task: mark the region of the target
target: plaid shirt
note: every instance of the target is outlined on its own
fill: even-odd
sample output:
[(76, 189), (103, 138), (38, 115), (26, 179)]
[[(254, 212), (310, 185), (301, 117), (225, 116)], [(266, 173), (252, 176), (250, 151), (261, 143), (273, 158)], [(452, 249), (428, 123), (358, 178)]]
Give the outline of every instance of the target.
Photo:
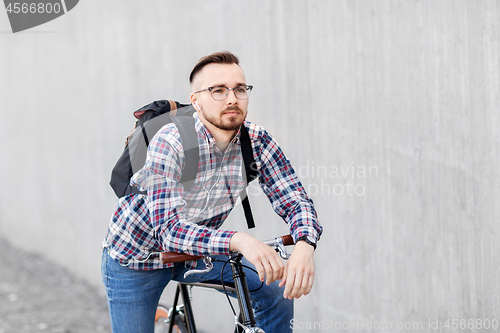
[[(145, 166), (132, 177), (131, 184), (147, 191), (147, 195), (133, 194), (120, 198), (115, 206), (103, 247), (107, 248), (112, 258), (133, 269), (148, 270), (169, 267), (173, 264), (161, 264), (158, 253), (164, 251), (186, 253), (194, 255), (206, 255), (229, 254), (229, 243), (234, 231), (218, 230), (233, 208), (245, 183), (242, 173), (243, 163), (238, 133), (223, 152), (215, 145), (215, 140), (195, 113), (195, 128), (198, 134), (199, 150), (199, 163), (197, 176), (194, 184), (187, 192), (179, 182), (185, 162), (183, 149), (179, 132), (173, 123), (168, 124), (161, 129), (150, 142)], [(288, 223), (292, 237), (296, 239), (305, 236), (317, 242), (322, 232), (312, 201), (306, 194), (291, 165), (276, 142), (265, 129), (249, 122), (244, 122), (251, 140), (253, 153), (259, 175), (259, 183), (263, 191), (269, 199), (275, 212)]]

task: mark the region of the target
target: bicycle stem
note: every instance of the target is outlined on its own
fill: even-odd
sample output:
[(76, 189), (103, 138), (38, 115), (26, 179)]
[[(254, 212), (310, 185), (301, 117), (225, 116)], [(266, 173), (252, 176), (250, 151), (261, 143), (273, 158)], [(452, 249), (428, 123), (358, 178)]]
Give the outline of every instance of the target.
[[(290, 255), (284, 246), (293, 244), (293, 241), (289, 235), (288, 238), (283, 237), (277, 237), (274, 239), (266, 241), (263, 241), (263, 243), (272, 247), (277, 251), (282, 259), (287, 260), (289, 259)], [(205, 273), (209, 272), (213, 269), (212, 258), (209, 256), (204, 256), (203, 260), (205, 264), (205, 268), (200, 270), (196, 269), (189, 270), (184, 274), (184, 278), (185, 278), (193, 274)], [(177, 257), (181, 258), (190, 255), (185, 255), (174, 253), (168, 253), (172, 258)], [(230, 258), (234, 258), (239, 255), (242, 256), (239, 251), (234, 251), (230, 253)], [(172, 262), (177, 262), (177, 260), (172, 260)]]

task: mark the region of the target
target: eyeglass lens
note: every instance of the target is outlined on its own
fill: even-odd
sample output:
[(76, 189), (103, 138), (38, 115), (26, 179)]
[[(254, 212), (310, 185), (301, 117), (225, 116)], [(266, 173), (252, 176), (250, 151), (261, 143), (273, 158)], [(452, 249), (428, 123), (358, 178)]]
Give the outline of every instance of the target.
[[(214, 87), (211, 91), (212, 97), (216, 100), (223, 100), (228, 96), (229, 92), (230, 89), (225, 87)], [(238, 99), (246, 99), (249, 97), (251, 89), (249, 87), (245, 86), (241, 86), (233, 88), (232, 89), (235, 95)]]

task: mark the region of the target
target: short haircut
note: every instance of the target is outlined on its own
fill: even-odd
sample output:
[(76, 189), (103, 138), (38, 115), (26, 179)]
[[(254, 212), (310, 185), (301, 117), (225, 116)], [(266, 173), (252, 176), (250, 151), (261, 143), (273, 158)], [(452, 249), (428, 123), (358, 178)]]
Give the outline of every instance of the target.
[(223, 51), (221, 52), (217, 52), (206, 56), (201, 58), (195, 66), (191, 72), (189, 79), (191, 85), (195, 77), (203, 68), (209, 64), (215, 63), (216, 64), (234, 64), (239, 65), (239, 60), (237, 56), (228, 51)]

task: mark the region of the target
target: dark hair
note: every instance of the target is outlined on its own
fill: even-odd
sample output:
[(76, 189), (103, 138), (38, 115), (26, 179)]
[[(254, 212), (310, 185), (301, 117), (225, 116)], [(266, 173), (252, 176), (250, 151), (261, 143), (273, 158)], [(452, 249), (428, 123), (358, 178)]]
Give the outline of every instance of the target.
[(195, 76), (206, 66), (213, 63), (220, 64), (234, 64), (239, 65), (239, 60), (237, 56), (228, 51), (224, 51), (220, 52), (217, 52), (206, 56), (201, 58), (195, 66), (191, 72), (189, 79), (191, 84), (192, 84)]

